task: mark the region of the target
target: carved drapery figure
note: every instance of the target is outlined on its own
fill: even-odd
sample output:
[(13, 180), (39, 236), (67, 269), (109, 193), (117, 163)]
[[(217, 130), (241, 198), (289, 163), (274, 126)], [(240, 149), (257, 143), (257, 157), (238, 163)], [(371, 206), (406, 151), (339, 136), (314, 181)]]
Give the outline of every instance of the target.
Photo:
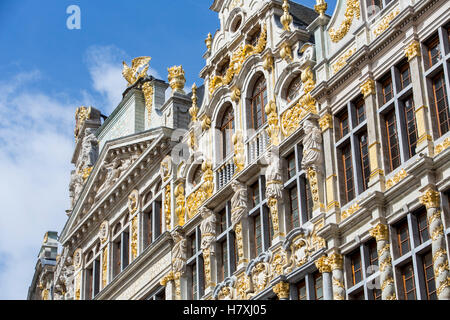
[(312, 168), (315, 170), (319, 170), (322, 163), (323, 158), (322, 151), (322, 133), (319, 127), (309, 120), (305, 120), (304, 125), (304, 129), (305, 135), (303, 139), (303, 145), (304, 149), (302, 163), (302, 168), (306, 170)]
[(216, 218), (214, 213), (209, 209), (205, 207), (200, 207), (199, 211), (202, 217), (202, 221), (200, 225), (201, 235), (202, 235), (201, 248), (202, 250), (211, 248), (211, 244), (215, 241), (216, 231)]
[(248, 194), (247, 189), (245, 185), (234, 179), (231, 184), (234, 194), (231, 200), (232, 210), (231, 216), (231, 220), (233, 227), (241, 221), (242, 217), (244, 217), (247, 211), (248, 203), (247, 205)]
[(274, 150), (270, 153), (269, 162), (270, 164), (267, 169), (266, 174), (266, 197), (268, 200), (268, 205), (270, 210), (274, 235), (276, 238), (279, 234), (279, 219), (278, 214), (279, 206), (278, 202), (282, 197), (282, 175), (280, 165), (280, 161), (278, 153), (273, 152)]
[(166, 156), (161, 163), (160, 170), (160, 174), (161, 178), (163, 181), (167, 181), (169, 179), (170, 175), (172, 172), (172, 159), (170, 156)]
[(97, 138), (94, 133), (95, 129), (87, 128), (82, 143), (81, 149), (80, 168), (78, 169), (83, 169), (87, 167), (92, 167), (97, 160), (99, 151), (98, 142)]
[(179, 230), (177, 230), (173, 233), (172, 237), (175, 244), (172, 250), (172, 262), (173, 272), (176, 273), (180, 273), (180, 274), (184, 273), (186, 266), (187, 253), (186, 251), (187, 245), (187, 241)]
[(72, 170), (71, 178), (69, 186), (70, 200), (71, 204), (71, 208), (72, 210), (75, 204), (78, 199), (83, 187), (83, 179), (80, 174), (79, 174), (74, 170), (73, 172)]

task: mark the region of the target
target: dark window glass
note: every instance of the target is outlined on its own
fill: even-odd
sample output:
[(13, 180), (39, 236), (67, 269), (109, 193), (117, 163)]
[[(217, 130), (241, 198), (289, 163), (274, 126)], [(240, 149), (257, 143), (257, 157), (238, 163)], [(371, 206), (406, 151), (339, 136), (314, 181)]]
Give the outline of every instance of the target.
[(323, 293), (322, 278), (322, 274), (318, 272), (316, 272), (313, 277), (314, 279), (314, 286), (315, 296), (315, 300), (323, 300)]
[(259, 181), (257, 181), (252, 186), (251, 185), (249, 189), (251, 204), (252, 208), (256, 207), (260, 202), (259, 185)]
[(383, 4), (382, 0), (366, 0), (367, 5), (367, 9), (368, 17), (370, 18), (374, 16), (376, 14), (383, 8)]
[(377, 244), (375, 240), (371, 240), (368, 244), (369, 260), (369, 265), (374, 266), (378, 266), (378, 257), (377, 248)]
[(307, 297), (306, 284), (305, 280), (301, 280), (298, 284), (297, 282), (297, 288), (298, 300), (307, 300)]
[(314, 206), (311, 190), (309, 182), (309, 180), (305, 178), (302, 179), (304, 179), (305, 187), (305, 192), (306, 202), (305, 200), (306, 206), (306, 218), (308, 222), (312, 217), (312, 214)]
[(342, 138), (348, 134), (350, 129), (349, 128), (349, 121), (347, 112), (344, 112), (339, 118), (339, 122), (340, 128), (339, 126), (340, 132), (340, 138)]
[(289, 190), (289, 194), (290, 214), (290, 230), (291, 230), (300, 226), (299, 212), (298, 191), (297, 187), (295, 186)]
[(191, 281), (192, 285), (191, 292), (191, 296), (193, 300), (197, 300), (198, 299), (197, 294), (198, 290), (197, 289), (197, 276), (196, 263), (194, 262), (191, 266)]
[(404, 255), (405, 254), (410, 251), (410, 239), (409, 234), (408, 225), (407, 221), (403, 222), (397, 226), (397, 235), (399, 251), (400, 256)]
[(190, 236), (190, 246), (191, 250), (190, 255), (191, 257), (195, 255), (197, 251), (196, 235), (195, 233)]
[(346, 203), (347, 203), (353, 199), (355, 195), (354, 188), (353, 173), (352, 158), (351, 151), (351, 147), (352, 146), (348, 145), (342, 149), (342, 162), (344, 173), (344, 185), (345, 199)]
[(427, 297), (428, 300), (437, 300), (436, 289), (435, 280), (435, 276), (433, 266), (432, 254), (433, 253), (429, 252), (422, 257), (423, 265), (423, 270), (425, 278)]
[(358, 125), (366, 120), (366, 114), (364, 100), (361, 98), (355, 102), (356, 115), (356, 119), (357, 125)]
[(391, 77), (389, 76), (382, 81), (382, 90), (383, 100), (383, 104), (385, 104), (391, 100), (393, 96), (393, 92), (392, 81)]
[(228, 258), (227, 245), (227, 241), (223, 241), (220, 245), (221, 249), (222, 265), (220, 266), (221, 268), (221, 274), (220, 272), (221, 279), (219, 280), (223, 281), (228, 275)]
[(223, 210), (219, 212), (219, 229), (221, 235), (227, 228), (226, 215), (226, 209), (224, 208)]
[(372, 295), (373, 293), (374, 300), (381, 300), (382, 298), (382, 291), (379, 289), (375, 289), (373, 290), (372, 291)]
[(365, 190), (367, 189), (370, 177), (370, 166), (369, 159), (368, 140), (367, 133), (365, 132), (359, 136), (359, 143), (361, 159), (361, 169), (363, 180), (363, 189)]
[(202, 174), (201, 166), (197, 166), (197, 167), (194, 172), (192, 182), (193, 187), (195, 187), (201, 183), (202, 177), (203, 172)]
[(385, 125), (387, 133), (388, 146), (390, 170), (392, 171), (396, 169), (400, 164), (400, 152), (399, 148), (397, 132), (395, 110), (391, 110), (385, 117)]
[(415, 155), (415, 150), (417, 142), (417, 134), (415, 116), (415, 110), (412, 96), (409, 96), (404, 102), (404, 112), (405, 116), (408, 142), (409, 156), (411, 157)]
[(428, 50), (428, 57), (430, 66), (432, 66), (439, 62), (440, 58), (441, 60), (441, 55), (438, 36), (436, 36), (436, 37), (429, 41), (427, 46)]
[(409, 263), (401, 269), (403, 284), (404, 299), (407, 300), (416, 300), (415, 283), (414, 279), (414, 275), (413, 264)]
[(287, 159), (288, 171), (288, 179), (290, 179), (294, 177), (296, 173), (296, 162), (295, 153), (290, 154)]
[(361, 281), (362, 279), (362, 271), (361, 256), (359, 250), (352, 254), (350, 258), (352, 271), (352, 284), (355, 285)]
[(404, 63), (404, 64), (400, 66), (399, 71), (400, 75), (400, 79), (401, 89), (403, 89), (407, 87), (411, 82), (411, 77), (409, 65), (408, 63)]
[(433, 87), (433, 92), (434, 98), (433, 100), (436, 112), (438, 123), (438, 127), (439, 135), (441, 136), (448, 132), (450, 127), (450, 119), (449, 108), (447, 98), (447, 92), (445, 84), (445, 80), (443, 72), (442, 72), (435, 76), (432, 81)]
[(226, 110), (223, 117), (221, 126), (222, 140), (223, 138), (222, 144), (223, 142), (223, 159), (224, 159), (234, 151), (234, 146), (232, 141), (232, 137), (234, 132), (235, 123), (234, 125), (234, 114), (233, 109), (230, 105)]
[(144, 214), (144, 228), (145, 236), (144, 241), (145, 239), (145, 245), (148, 246), (152, 243), (152, 211), (149, 211)]
[(254, 129), (260, 128), (266, 121), (265, 107), (267, 103), (267, 95), (266, 84), (264, 76), (261, 76), (257, 81), (254, 88), (253, 93), (251, 100), (252, 112), (252, 125)]
[(254, 245), (254, 257), (258, 256), (262, 251), (262, 239), (261, 226), (260, 215), (259, 213), (253, 216), (253, 223), (254, 231), (253, 229)]
[(427, 213), (425, 209), (422, 209), (417, 215), (417, 224), (420, 242), (420, 243), (424, 243), (430, 239), (428, 230), (429, 228), (428, 224)]

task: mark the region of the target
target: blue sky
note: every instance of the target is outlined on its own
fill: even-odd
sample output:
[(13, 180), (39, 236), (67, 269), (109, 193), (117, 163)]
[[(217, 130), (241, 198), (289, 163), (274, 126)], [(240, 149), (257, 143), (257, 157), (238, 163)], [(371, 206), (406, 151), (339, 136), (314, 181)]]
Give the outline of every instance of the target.
[[(205, 64), (202, 56), (205, 51), (204, 39), (209, 32), (213, 33), (220, 27), (216, 13), (209, 10), (212, 0), (140, 0), (115, 1), (107, 0), (41, 0), (0, 0), (0, 38), (2, 45), (0, 52), (0, 177), (0, 199), (2, 206), (0, 213), (0, 299), (26, 299), (27, 291), (32, 278), (38, 252), (45, 232), (49, 230), (61, 231), (66, 219), (65, 210), (69, 207), (68, 188), (70, 172), (74, 168), (70, 163), (73, 150), (74, 109), (81, 105), (92, 105), (108, 116), (119, 101), (126, 84), (121, 76), (122, 60), (130, 64), (132, 58), (143, 55), (152, 57), (150, 73), (167, 81), (167, 67), (182, 64), (186, 72), (187, 85), (203, 83), (198, 74)], [(66, 8), (74, 4), (81, 8), (81, 30), (68, 30), (66, 26)], [(332, 14), (335, 1), (330, 1), (327, 14)], [(316, 1), (308, 0), (300, 3), (312, 7)]]

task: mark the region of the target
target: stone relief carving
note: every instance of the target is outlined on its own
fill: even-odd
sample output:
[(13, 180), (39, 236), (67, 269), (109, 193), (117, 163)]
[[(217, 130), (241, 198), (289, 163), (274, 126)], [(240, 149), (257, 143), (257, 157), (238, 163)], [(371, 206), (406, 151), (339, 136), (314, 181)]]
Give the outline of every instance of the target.
[(248, 194), (246, 186), (234, 179), (231, 184), (234, 194), (231, 200), (232, 208), (231, 220), (233, 227), (241, 221), (242, 217), (246, 214), (248, 205), (247, 201), (248, 197)]
[(113, 163), (105, 164), (102, 170), (106, 171), (106, 177), (103, 183), (97, 191), (96, 200), (100, 198), (107, 190), (111, 188), (120, 177), (122, 169), (121, 166), (122, 166), (122, 162), (121, 160), (116, 158), (111, 162)]
[(169, 180), (167, 179), (169, 178), (172, 171), (172, 159), (170, 156), (166, 156), (161, 163), (160, 170), (160, 174), (163, 181)]
[(215, 241), (216, 231), (216, 219), (215, 215), (212, 211), (205, 207), (200, 207), (199, 211), (202, 217), (202, 221), (200, 227), (202, 237), (201, 244), (201, 249), (203, 250), (212, 248), (214, 247), (210, 245)]
[(97, 138), (94, 133), (95, 129), (87, 128), (86, 132), (82, 142), (81, 149), (80, 164), (79, 169), (82, 169), (86, 167), (93, 167), (98, 158), (99, 151), (98, 142)]
[(78, 199), (81, 192), (83, 188), (83, 179), (81, 175), (74, 170), (71, 174), (71, 178), (69, 186), (69, 190), (70, 198), (71, 209), (69, 210), (72, 210), (75, 204)]
[(54, 276), (55, 289), (54, 290), (54, 300), (74, 300), (74, 269), (72, 257), (68, 256), (68, 248), (64, 247), (63, 251), (57, 262), (56, 270)]
[(271, 274), (269, 261), (270, 262), (272, 255), (271, 251), (261, 253), (258, 257), (251, 261), (246, 270), (246, 274), (250, 279), (250, 292), (247, 297), (250, 298), (254, 296), (258, 293), (266, 288), (270, 281), (270, 274)]
[(226, 278), (222, 283), (219, 283), (215, 288), (213, 292), (213, 298), (219, 300), (235, 300), (237, 299), (236, 294), (236, 289), (234, 288), (237, 278), (234, 276)]
[(179, 230), (175, 230), (172, 236), (172, 237), (175, 244), (172, 250), (172, 262), (173, 272), (176, 273), (184, 273), (186, 266), (187, 253), (186, 251), (187, 245), (187, 241)]
[(302, 162), (302, 168), (306, 169), (311, 168), (317, 170), (321, 167), (323, 157), (322, 152), (322, 135), (321, 131), (319, 127), (309, 120), (305, 120), (304, 125), (304, 129), (305, 135), (303, 139), (304, 152)]
[(282, 198), (282, 175), (279, 156), (272, 153), (268, 159), (270, 164), (269, 165), (266, 172), (266, 182), (267, 180), (266, 196), (267, 198), (280, 199)]

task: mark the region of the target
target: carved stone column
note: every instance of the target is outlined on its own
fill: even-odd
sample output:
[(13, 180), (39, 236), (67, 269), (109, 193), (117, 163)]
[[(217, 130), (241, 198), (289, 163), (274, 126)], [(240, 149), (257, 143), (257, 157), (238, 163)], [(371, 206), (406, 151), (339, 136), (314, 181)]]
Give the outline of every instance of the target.
[(282, 178), (278, 148), (272, 145), (269, 154), (268, 161), (269, 165), (266, 171), (266, 197), (268, 201), (274, 234), (273, 244), (274, 244), (280, 241), (280, 236), (284, 235), (280, 233), (280, 227), (279, 212), (281, 211), (282, 189), (283, 187)]
[(182, 300), (181, 291), (181, 276), (185, 273), (186, 269), (187, 251), (186, 252), (187, 246), (187, 241), (184, 235), (180, 229), (176, 229), (172, 236), (174, 242), (174, 246), (172, 249), (172, 267), (173, 277), (175, 284), (175, 294), (176, 300)]
[(334, 152), (333, 125), (333, 118), (331, 114), (327, 113), (319, 119), (319, 124), (322, 131), (323, 143), (324, 155), (325, 169), (324, 174), (326, 178), (325, 185), (326, 183), (326, 210), (330, 211), (340, 207), (338, 200), (336, 187), (337, 181), (337, 177), (333, 170), (334, 166)]
[(321, 256), (315, 263), (320, 273), (322, 273), (323, 289), (323, 299), (326, 300), (333, 300), (333, 294), (331, 276), (331, 267), (329, 258), (325, 256)]
[(329, 255), (329, 262), (331, 267), (332, 273), (332, 278), (333, 300), (345, 300), (345, 287), (344, 282), (343, 263), (343, 259), (342, 255), (337, 253), (332, 253), (334, 254)]
[(440, 206), (440, 193), (430, 188), (428, 188), (420, 198), (421, 203), (425, 205), (427, 209), (427, 214), (429, 226), (429, 231), (432, 241), (432, 245), (433, 265), (435, 276), (436, 292), (439, 300), (450, 300), (450, 275), (447, 254), (442, 217)]
[(429, 113), (427, 105), (426, 107), (425, 89), (421, 59), (420, 42), (414, 40), (405, 47), (405, 55), (408, 59), (409, 66), (411, 74), (411, 79), (415, 79), (417, 81), (412, 81), (416, 123), (417, 127), (417, 134), (418, 138), (416, 146), (416, 153), (423, 152), (429, 154), (433, 154), (433, 145), (430, 128), (429, 128), (427, 119)]
[(377, 243), (377, 249), (379, 265), (380, 276), (380, 280), (382, 293), (382, 300), (397, 300), (395, 289), (395, 285), (394, 281), (393, 274), (392, 260), (390, 251), (389, 236), (388, 226), (380, 223), (376, 226), (370, 231), (370, 235), (376, 239)]
[(248, 261), (247, 258), (249, 255), (248, 240), (244, 231), (248, 229), (247, 213), (248, 209), (248, 194), (246, 186), (234, 179), (231, 184), (234, 194), (231, 200), (232, 209), (231, 210), (231, 220), (233, 227), (235, 231), (238, 257), (237, 266), (238, 271), (242, 266), (243, 268)]
[(290, 285), (286, 282), (281, 281), (274, 285), (273, 287), (273, 291), (277, 296), (279, 299), (280, 300), (289, 300)]
[(212, 275), (213, 273), (215, 276), (215, 270), (213, 262), (215, 254), (214, 245), (216, 238), (216, 217), (212, 211), (205, 207), (201, 207), (199, 211), (202, 217), (202, 221), (200, 225), (201, 237), (201, 248), (203, 252), (204, 267), (205, 275), (205, 293), (206, 295), (210, 293), (214, 290), (215, 285)]
[(384, 178), (384, 171), (382, 170), (381, 147), (380, 140), (377, 129), (378, 127), (378, 120), (376, 96), (375, 81), (369, 78), (360, 86), (361, 92), (364, 97), (364, 101), (368, 122), (367, 121), (368, 135), (370, 172), (369, 187), (378, 184), (379, 192), (383, 188)]

